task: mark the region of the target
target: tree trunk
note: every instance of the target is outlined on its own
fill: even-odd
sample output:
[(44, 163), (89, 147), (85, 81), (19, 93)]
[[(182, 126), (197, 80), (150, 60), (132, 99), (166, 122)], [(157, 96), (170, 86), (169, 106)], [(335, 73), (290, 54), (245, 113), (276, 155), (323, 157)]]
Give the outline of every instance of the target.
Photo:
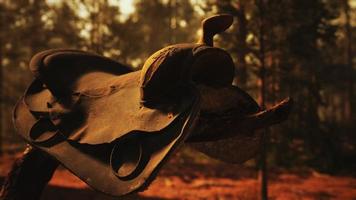
[(350, 21), (350, 8), (348, 2), (348, 0), (344, 0), (343, 3), (344, 12), (346, 20), (345, 22), (346, 42), (346, 64), (348, 67), (350, 76), (348, 78), (348, 86), (346, 94), (347, 96), (345, 103), (345, 119), (348, 124), (348, 125), (352, 123), (353, 117), (353, 95), (354, 97), (353, 90), (354, 85), (353, 74), (353, 65), (352, 60), (353, 56), (352, 47), (352, 31)]
[(246, 41), (247, 37), (247, 23), (244, 4), (241, 1), (237, 4), (239, 5), (236, 13), (238, 24), (238, 30), (236, 35), (238, 43), (238, 48), (237, 52), (238, 64), (237, 62), (238, 69), (237, 74), (239, 78), (238, 82), (237, 80), (239, 86), (240, 86), (244, 89), (246, 89), (247, 81), (247, 68), (245, 58), (247, 50), (247, 45)]
[[(265, 52), (265, 39), (264, 41), (265, 33), (265, 5), (264, 0), (256, 0), (256, 5), (258, 9), (260, 18), (259, 23), (259, 46), (260, 44), (259, 53), (259, 57), (261, 65), (260, 68), (260, 72), (259, 76), (260, 80), (260, 96), (259, 94), (260, 100), (260, 108), (265, 109), (266, 82), (265, 73), (266, 75)], [(268, 131), (266, 127), (262, 134), (263, 134), (262, 138), (261, 151), (259, 163), (260, 167), (259, 172), (259, 179), (261, 183), (261, 200), (268, 200), (268, 187), (267, 164), (267, 151), (268, 135)]]
[[(0, 155), (2, 155), (3, 151), (3, 57), (4, 53), (3, 48), (3, 37), (4, 39), (3, 32), (5, 30), (1, 31), (0, 32)], [(5, 11), (1, 11), (0, 9), (0, 25), (3, 29), (5, 26)]]

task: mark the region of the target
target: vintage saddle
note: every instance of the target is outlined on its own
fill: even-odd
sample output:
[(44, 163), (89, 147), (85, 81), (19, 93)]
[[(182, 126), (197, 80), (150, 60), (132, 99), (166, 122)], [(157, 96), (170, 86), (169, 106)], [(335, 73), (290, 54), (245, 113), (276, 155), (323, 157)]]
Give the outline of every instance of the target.
[[(34, 56), (30, 63), (30, 69), (36, 77), (16, 106), (14, 112), (14, 123), (18, 132), (27, 142), (49, 154), (56, 159), (77, 176), (95, 189), (114, 196), (121, 196), (145, 188), (153, 179), (162, 165), (170, 156), (176, 148), (189, 138), (202, 108), (200, 91), (197, 85), (202, 85), (217, 89), (224, 87), (230, 87), (234, 76), (234, 64), (229, 54), (225, 51), (212, 45), (212, 40), (214, 35), (227, 29), (232, 23), (232, 17), (228, 15), (218, 15), (205, 20), (203, 24), (203, 36), (199, 43), (171, 45), (158, 51), (149, 57), (140, 71), (134, 71), (129, 67), (99, 55), (75, 50), (54, 49), (42, 52)], [(258, 111), (260, 107), (252, 100), (252, 111)]]

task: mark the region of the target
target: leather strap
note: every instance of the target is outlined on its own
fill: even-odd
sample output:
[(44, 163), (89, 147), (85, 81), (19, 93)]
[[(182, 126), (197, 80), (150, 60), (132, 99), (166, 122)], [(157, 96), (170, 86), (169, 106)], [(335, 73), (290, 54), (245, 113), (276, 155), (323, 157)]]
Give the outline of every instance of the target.
[(32, 143), (43, 146), (50, 146), (57, 142), (65, 140), (65, 138), (60, 132), (57, 127), (53, 124), (51, 120), (47, 118), (40, 118), (32, 127), (30, 130), (29, 134), (29, 138)]
[(147, 151), (144, 150), (143, 141), (139, 139), (139, 135), (135, 135), (135, 136), (123, 138), (116, 143), (112, 149), (110, 157), (110, 163), (113, 173), (120, 179), (126, 181), (131, 180), (135, 178), (142, 172), (148, 161)]

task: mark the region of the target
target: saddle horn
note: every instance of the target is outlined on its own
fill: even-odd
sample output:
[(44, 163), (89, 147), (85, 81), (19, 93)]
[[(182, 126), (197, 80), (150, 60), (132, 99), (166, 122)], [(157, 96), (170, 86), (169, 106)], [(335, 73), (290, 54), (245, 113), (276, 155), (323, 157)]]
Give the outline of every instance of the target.
[(203, 33), (201, 37), (198, 42), (200, 44), (205, 44), (209, 46), (213, 46), (213, 39), (214, 35), (220, 33), (224, 31), (232, 25), (233, 21), (233, 16), (228, 14), (218, 14), (220, 15), (215, 15), (204, 20), (203, 21), (201, 26), (202, 28)]

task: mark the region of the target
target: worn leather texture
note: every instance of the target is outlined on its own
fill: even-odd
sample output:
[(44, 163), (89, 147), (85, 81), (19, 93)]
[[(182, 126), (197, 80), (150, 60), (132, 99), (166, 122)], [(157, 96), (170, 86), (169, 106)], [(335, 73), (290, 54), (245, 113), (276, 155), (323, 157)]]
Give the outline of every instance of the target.
[(14, 110), (14, 118), (15, 126), (20, 134), (26, 141), (50, 154), (84, 181), (98, 190), (112, 195), (119, 196), (141, 189), (153, 179), (159, 167), (188, 134), (199, 111), (199, 95), (193, 85), (188, 84), (179, 86), (185, 88), (181, 92), (179, 97), (151, 107), (144, 106), (141, 102), (141, 91), (140, 78), (145, 75), (138, 71), (133, 71), (121, 64), (97, 55), (80, 51), (66, 50), (50, 50), (37, 54), (32, 60), (30, 66), (31, 71), (34, 72), (35, 78)]
[[(96, 54), (75, 50), (57, 49), (41, 52), (33, 57), (30, 63), (30, 70), (35, 78), (15, 107), (13, 116), (14, 124), (19, 134), (29, 143), (52, 156), (82, 180), (97, 190), (115, 196), (120, 196), (144, 189), (155, 177), (160, 168), (177, 148), (185, 141), (189, 141), (189, 137), (193, 137), (194, 129), (199, 120), (200, 110), (203, 117), (211, 111), (225, 112), (229, 109), (241, 109), (241, 115), (248, 113), (244, 109), (250, 111), (260, 109), (255, 101), (246, 94), (231, 85), (234, 77), (234, 65), (231, 56), (224, 50), (213, 47), (212, 38), (215, 34), (223, 31), (231, 25), (232, 17), (228, 15), (219, 15), (207, 20), (203, 28), (203, 37), (198, 44), (176, 44), (161, 49), (148, 58), (141, 70), (135, 71), (129, 67), (105, 57)], [(231, 101), (223, 100), (224, 105), (208, 103), (209, 96), (218, 96), (213, 91), (225, 92), (225, 88), (228, 95), (234, 97)], [(195, 147), (206, 154), (219, 159), (224, 151), (215, 151), (214, 146), (206, 143)], [(218, 146), (223, 147), (226, 142), (222, 141)], [(195, 137), (195, 142), (199, 141), (199, 137)]]
[[(231, 84), (233, 77), (234, 66), (231, 58), (224, 50), (200, 44), (179, 44), (164, 48), (148, 58), (142, 70), (133, 72), (129, 67), (98, 55), (76, 50), (50, 50), (39, 53), (31, 60), (30, 69), (33, 73), (35, 78), (26, 91), (24, 96), (18, 103), (14, 112), (14, 121), (19, 133), (26, 141), (50, 154), (84, 181), (98, 190), (116, 196), (124, 195), (143, 188), (155, 177), (155, 173), (168, 157), (168, 155), (186, 139), (193, 128), (200, 110), (200, 93), (196, 87), (196, 83), (219, 87)], [(221, 68), (215, 68), (217, 63), (222, 63)]]

